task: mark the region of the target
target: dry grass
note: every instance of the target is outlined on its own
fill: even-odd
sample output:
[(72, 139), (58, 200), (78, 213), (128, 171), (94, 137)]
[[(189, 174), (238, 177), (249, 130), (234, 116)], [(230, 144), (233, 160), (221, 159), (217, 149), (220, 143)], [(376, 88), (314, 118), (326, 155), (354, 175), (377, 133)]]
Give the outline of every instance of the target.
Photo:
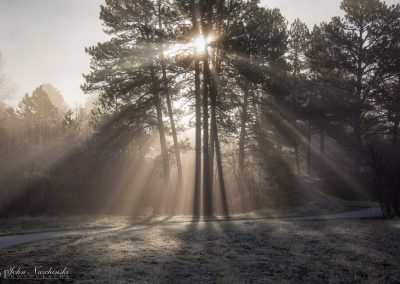
[(29, 244), (0, 253), (0, 270), (13, 266), (19, 266), (27, 268), (40, 265), (51, 266), (66, 266), (70, 269), (73, 282), (90, 283), (155, 283), (300, 283), (400, 283), (400, 271), (398, 267), (400, 259), (400, 221), (366, 220), (306, 221), (291, 222), (259, 220), (255, 221), (166, 224), (133, 227), (127, 230), (82, 237), (65, 238)]

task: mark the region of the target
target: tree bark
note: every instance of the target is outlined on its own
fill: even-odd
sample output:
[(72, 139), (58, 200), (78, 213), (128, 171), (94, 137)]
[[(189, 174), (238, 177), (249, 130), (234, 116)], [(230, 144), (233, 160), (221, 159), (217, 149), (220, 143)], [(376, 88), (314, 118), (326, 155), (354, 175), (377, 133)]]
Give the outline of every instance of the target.
[(212, 117), (211, 122), (212, 120), (213, 142), (215, 143), (215, 147), (217, 164), (217, 168), (219, 185), (221, 195), (222, 211), (223, 216), (229, 216), (229, 211), (227, 203), (227, 197), (224, 178), (222, 162), (220, 146), (218, 134), (218, 128), (216, 118), (216, 100), (218, 93), (217, 86), (216, 88), (215, 83), (213, 83), (211, 95), (211, 113)]
[(320, 130), (320, 152), (323, 154), (325, 151), (325, 132), (323, 127), (321, 125)]
[(203, 117), (203, 199), (204, 215), (209, 216), (213, 215), (213, 202), (211, 185), (210, 180), (210, 172), (209, 139), (209, 118), (208, 101), (210, 82), (210, 73), (208, 56), (208, 52), (206, 51), (203, 61)]
[(210, 129), (210, 146), (209, 151), (210, 159), (210, 187), (212, 191), (214, 187), (214, 181), (215, 177), (214, 170), (215, 147), (215, 142), (216, 136), (215, 138), (216, 133), (215, 128), (216, 123), (215, 122), (215, 109), (212, 102), (213, 100), (212, 96), (214, 96), (214, 94), (210, 94), (211, 100), (211, 110)]
[[(199, 217), (201, 213), (200, 211), (201, 191), (201, 105), (200, 82), (200, 62), (197, 54), (195, 54), (195, 111), (196, 115), (195, 128), (195, 172), (194, 185), (193, 216)], [(196, 15), (197, 11), (196, 2), (197, 1), (193, 0), (191, 2), (192, 18), (192, 22), (195, 34), (199, 32), (198, 25), (198, 20)]]
[[(162, 71), (163, 83), (163, 90), (166, 98), (168, 114), (171, 126), (172, 135), (173, 139), (175, 156), (176, 160), (176, 164), (178, 176), (178, 189), (181, 190), (183, 185), (182, 168), (180, 154), (179, 145), (175, 123), (173, 113), (171, 98), (168, 86), (168, 80), (166, 72), (166, 67), (164, 55), (164, 48), (162, 45), (160, 55)], [(162, 32), (163, 24), (162, 26), (161, 9), (161, 0), (158, 0), (158, 10), (159, 28)]]
[(358, 42), (359, 41), (358, 59), (356, 73), (356, 110), (352, 113), (354, 113), (354, 133), (356, 141), (360, 147), (362, 144), (362, 135), (363, 137), (362, 128), (362, 106), (364, 98), (363, 95), (363, 89), (362, 85), (363, 75), (363, 66), (362, 68), (363, 60), (363, 34), (364, 30), (361, 26)]
[(195, 60), (195, 108), (196, 114), (195, 145), (195, 180), (194, 197), (193, 216), (200, 216), (201, 212), (200, 211), (200, 206), (201, 184), (201, 106), (200, 83), (200, 63), (198, 57)]
[[(210, 70), (209, 61), (208, 47), (206, 45), (203, 60), (203, 210), (204, 208), (203, 214), (206, 216), (213, 216), (214, 212), (213, 207), (213, 197), (211, 185), (210, 166), (209, 137), (209, 96), (211, 88), (211, 74)], [(202, 19), (201, 26), (203, 33), (204, 38), (207, 38), (212, 26), (213, 17), (212, 13), (213, 9), (212, 1), (208, 1), (202, 7)]]
[(309, 120), (308, 124), (307, 141), (307, 174), (310, 175), (311, 171), (311, 150), (312, 136), (311, 129), (312, 131), (311, 123)]
[(166, 70), (165, 63), (162, 61), (163, 82), (164, 86), (165, 95), (167, 103), (167, 108), (170, 122), (174, 145), (174, 150), (175, 154), (177, 171), (178, 175), (178, 189), (181, 190), (183, 185), (183, 180), (182, 167), (180, 155), (179, 143), (178, 141), (176, 128), (174, 119), (171, 99), (170, 94), (168, 88), (168, 82), (166, 74)]
[(392, 148), (395, 149), (397, 145), (398, 136), (399, 132), (398, 130), (399, 126), (399, 122), (397, 119), (394, 123), (392, 130)]
[(244, 166), (244, 162), (245, 156), (244, 152), (245, 146), (246, 128), (247, 118), (248, 116), (247, 111), (248, 101), (249, 91), (245, 86), (243, 89), (244, 93), (243, 104), (242, 102), (241, 123), (240, 129), (239, 146), (239, 163), (238, 168), (239, 176), (243, 178)]
[(165, 128), (163, 120), (162, 108), (161, 99), (159, 93), (159, 85), (155, 73), (153, 65), (150, 69), (151, 69), (151, 75), (153, 82), (153, 87), (154, 101), (156, 109), (157, 117), (157, 126), (160, 138), (161, 153), (163, 166), (164, 176), (164, 180), (169, 188), (170, 186), (170, 176), (169, 161), (167, 145), (166, 143)]
[(300, 174), (301, 173), (300, 170), (299, 152), (299, 145), (296, 141), (296, 143), (294, 147), (295, 163), (297, 174)]
[(244, 94), (242, 105), (241, 120), (239, 143), (238, 172), (239, 184), (238, 184), (241, 197), (241, 202), (243, 211), (245, 212), (249, 209), (246, 202), (247, 198), (244, 173), (244, 165), (245, 155), (244, 151), (245, 149), (246, 127), (248, 115), (247, 110), (248, 106), (248, 102), (249, 92), (247, 82), (245, 82), (243, 87), (242, 87)]
[[(229, 210), (228, 206), (226, 190), (225, 185), (223, 170), (221, 154), (219, 138), (218, 137), (218, 133), (216, 133), (215, 137), (215, 141), (216, 157), (217, 163), (218, 177), (221, 196), (222, 210), (222, 214), (225, 216), (229, 216)], [(217, 125), (215, 125), (216, 132), (218, 131), (217, 129)]]

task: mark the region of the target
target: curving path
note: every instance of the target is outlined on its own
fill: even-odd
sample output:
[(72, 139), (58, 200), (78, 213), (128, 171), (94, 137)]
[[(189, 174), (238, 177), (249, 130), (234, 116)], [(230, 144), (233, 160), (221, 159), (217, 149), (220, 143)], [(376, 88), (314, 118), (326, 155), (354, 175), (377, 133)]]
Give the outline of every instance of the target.
[[(62, 237), (77, 236), (119, 231), (139, 229), (145, 227), (145, 224), (140, 226), (122, 227), (115, 228), (86, 230), (68, 231), (60, 231), (50, 232), (34, 233), (17, 235), (1, 236), (0, 239), (0, 250), (31, 242)], [(235, 222), (255, 220), (271, 220), (294, 221), (321, 220), (346, 219), (356, 219), (378, 217), (382, 216), (380, 208), (375, 207), (361, 210), (353, 211), (342, 213), (325, 215), (315, 216), (296, 217), (280, 218), (248, 218), (236, 219), (232, 218), (220, 219), (214, 219), (206, 221), (200, 221), (203, 222), (213, 221), (224, 222)], [(186, 221), (182, 222), (172, 222), (169, 224), (188, 223), (191, 221)], [(162, 225), (169, 226), (168, 222)]]

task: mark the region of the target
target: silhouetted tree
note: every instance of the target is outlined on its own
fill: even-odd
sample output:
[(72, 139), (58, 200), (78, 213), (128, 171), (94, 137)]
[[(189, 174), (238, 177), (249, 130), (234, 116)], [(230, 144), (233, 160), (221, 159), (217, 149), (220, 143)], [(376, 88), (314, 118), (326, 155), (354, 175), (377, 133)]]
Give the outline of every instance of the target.
[(322, 24), (320, 28), (316, 28), (313, 32), (318, 34), (321, 41), (318, 45), (321, 49), (317, 52), (310, 54), (312, 66), (320, 77), (321, 81), (336, 89), (342, 96), (348, 110), (346, 119), (353, 132), (355, 140), (361, 146), (364, 138), (376, 125), (376, 115), (374, 115), (373, 98), (373, 91), (379, 82), (379, 70), (378, 66), (381, 59), (381, 50), (385, 48), (388, 38), (388, 33), (393, 22), (393, 15), (390, 11), (394, 7), (389, 7), (384, 3), (377, 0), (344, 0), (341, 4), (341, 8), (345, 13), (345, 18), (334, 17), (331, 22)]

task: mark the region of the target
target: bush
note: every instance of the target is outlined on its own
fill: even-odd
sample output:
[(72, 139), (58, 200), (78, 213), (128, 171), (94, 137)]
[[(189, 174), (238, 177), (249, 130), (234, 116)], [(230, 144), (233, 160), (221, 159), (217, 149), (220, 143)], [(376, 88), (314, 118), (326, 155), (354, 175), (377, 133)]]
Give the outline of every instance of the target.
[(385, 218), (391, 218), (395, 216), (400, 216), (400, 150), (391, 146), (381, 137), (374, 137), (367, 140), (366, 150), (365, 150), (369, 168), (372, 188), (378, 199), (382, 210), (382, 213)]

